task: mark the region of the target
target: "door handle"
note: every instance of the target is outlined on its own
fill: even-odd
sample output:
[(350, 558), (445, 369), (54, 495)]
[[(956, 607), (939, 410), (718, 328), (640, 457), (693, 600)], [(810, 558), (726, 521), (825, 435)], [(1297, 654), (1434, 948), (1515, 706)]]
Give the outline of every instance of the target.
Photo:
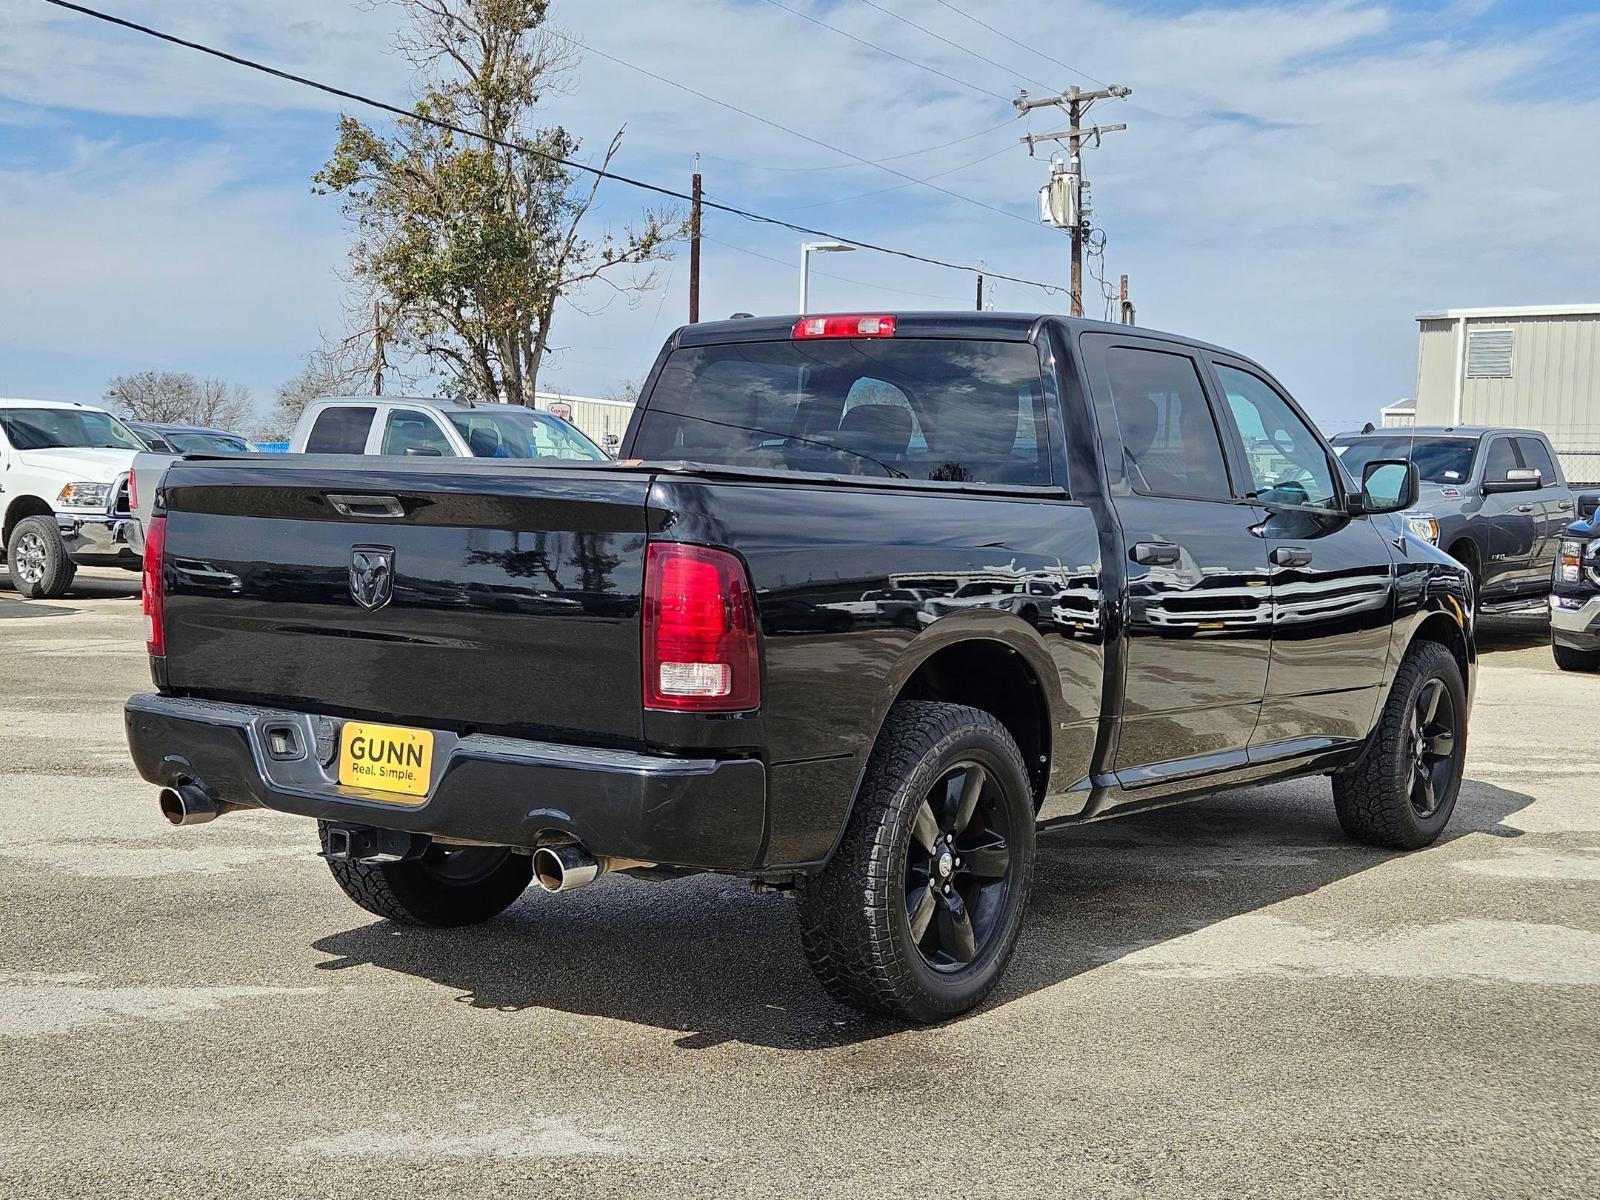
[(1303, 547), (1287, 546), (1278, 546), (1271, 551), (1270, 559), (1273, 564), (1288, 567), (1296, 567), (1308, 565), (1312, 562), (1313, 555), (1311, 551)]
[(1133, 545), (1130, 550), (1130, 556), (1134, 562), (1143, 565), (1169, 565), (1177, 563), (1180, 557), (1180, 548), (1175, 544), (1163, 542), (1140, 542)]
[(1575, 503), (1571, 500), (1563, 500), (1558, 503), (1558, 508), (1565, 511), (1569, 511), (1573, 509)]
[(329, 504), (339, 515), (354, 518), (364, 517), (397, 518), (405, 516), (405, 511), (400, 499), (391, 495), (349, 494), (329, 494), (325, 495)]
[(1520, 504), (1516, 507), (1516, 511), (1520, 513), (1530, 513), (1534, 511), (1534, 506), (1531, 504)]

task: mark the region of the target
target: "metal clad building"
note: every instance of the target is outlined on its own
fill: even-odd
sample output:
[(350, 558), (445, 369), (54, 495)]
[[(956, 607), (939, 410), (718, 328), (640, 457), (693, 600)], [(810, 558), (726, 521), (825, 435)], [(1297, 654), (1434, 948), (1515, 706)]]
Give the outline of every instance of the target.
[(1532, 428), (1547, 433), (1570, 480), (1600, 482), (1600, 304), (1492, 309), (1462, 309), (1418, 314), (1419, 340), (1415, 422), (1419, 425), (1494, 425)]
[(536, 393), (535, 408), (554, 412), (566, 418), (597, 444), (614, 454), (625, 432), (634, 409), (634, 404), (629, 401), (581, 396), (542, 391)]

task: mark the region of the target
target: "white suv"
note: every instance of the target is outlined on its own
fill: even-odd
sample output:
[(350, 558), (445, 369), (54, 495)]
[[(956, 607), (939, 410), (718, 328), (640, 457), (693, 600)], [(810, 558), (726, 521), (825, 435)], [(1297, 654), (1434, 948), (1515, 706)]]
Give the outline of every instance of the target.
[(140, 567), (141, 557), (133, 541), (127, 480), (133, 460), (145, 448), (139, 438), (109, 412), (85, 404), (0, 398), (0, 508), (3, 512), (3, 535), (11, 584), (26, 598), (56, 598), (68, 590), (78, 565)]

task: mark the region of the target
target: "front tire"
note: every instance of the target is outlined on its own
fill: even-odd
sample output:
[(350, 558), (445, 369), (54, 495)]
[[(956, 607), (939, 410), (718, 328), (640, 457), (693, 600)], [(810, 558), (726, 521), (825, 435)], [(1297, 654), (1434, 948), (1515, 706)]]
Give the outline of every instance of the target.
[(996, 985), (1015, 948), (1032, 879), (1035, 817), (1031, 787), (1020, 751), (1004, 726), (989, 713), (963, 706), (918, 701), (895, 704), (873, 751), (841, 843), (823, 871), (805, 881), (798, 898), (803, 947), (816, 977), (836, 999), (867, 1012), (920, 1023), (951, 1018), (979, 1004)]
[(37, 599), (55, 599), (65, 594), (74, 579), (76, 567), (68, 555), (55, 520), (48, 516), (34, 516), (21, 519), (13, 529), (7, 545), (7, 565), (13, 585), (21, 596)]
[(1360, 760), (1333, 776), (1333, 792), (1338, 819), (1348, 835), (1365, 844), (1396, 849), (1416, 849), (1430, 844), (1441, 835), (1453, 812), (1462, 779), (1467, 733), (1467, 708), (1464, 682), (1459, 664), (1447, 648), (1436, 642), (1414, 643), (1399, 669), (1378, 724)]
[(1561, 645), (1552, 638), (1552, 653), (1557, 667), (1563, 671), (1593, 672), (1600, 669), (1600, 651), (1579, 649)]
[[(532, 878), (532, 858), (501, 847), (448, 847), (434, 844), (418, 859), (396, 863), (369, 863), (327, 859), (331, 873), (347, 896), (370, 913), (401, 923), (433, 927), (458, 927), (483, 922), (501, 913), (522, 895)], [(325, 853), (328, 845), (327, 824), (319, 821), (319, 836)]]

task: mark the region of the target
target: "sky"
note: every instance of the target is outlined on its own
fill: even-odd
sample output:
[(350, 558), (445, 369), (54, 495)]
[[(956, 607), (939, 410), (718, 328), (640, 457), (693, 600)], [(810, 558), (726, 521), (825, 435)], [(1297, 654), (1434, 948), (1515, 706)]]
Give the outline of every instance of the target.
[[(1600, 301), (1600, 0), (1327, 0), (1196, 4), (1172, 0), (657, 0), (557, 0), (554, 24), (586, 47), (571, 87), (542, 101), (543, 119), (581, 136), (589, 159), (625, 126), (617, 171), (686, 191), (697, 153), (708, 197), (826, 231), (1056, 285), (1059, 291), (995, 282), (988, 300), (1002, 311), (1065, 311), (1068, 238), (1037, 220), (1037, 193), (1050, 168), (1019, 139), (1066, 123), (1054, 109), (1018, 117), (1011, 98), (1120, 82), (1132, 97), (1095, 106), (1091, 121), (1128, 125), (1085, 154), (1107, 281), (1128, 273), (1141, 324), (1215, 341), (1260, 360), (1331, 430), (1362, 422), (1415, 389), (1417, 312), (1455, 307)], [(28, 0), (0, 0), (0, 395), (95, 400), (113, 375), (155, 367), (218, 376), (250, 388), (262, 409), (322, 336), (343, 331), (349, 291), (340, 278), (350, 234), (336, 199), (311, 193), (310, 178), (331, 152), (340, 101)], [(109, 12), (404, 105), (416, 82), (392, 44), (402, 13), (379, 0), (100, 0)], [(560, 310), (542, 388), (602, 396), (642, 381), (662, 341), (687, 315), (687, 251), (682, 249), (635, 304), (591, 294)], [(704, 223), (703, 316), (795, 311), (800, 234), (711, 213)], [(885, 311), (972, 306), (972, 275), (861, 251), (812, 257), (811, 309)], [(650, 199), (610, 184), (592, 217), (596, 229), (624, 227)], [(1087, 315), (1104, 314), (1098, 282), (1084, 288)]]

